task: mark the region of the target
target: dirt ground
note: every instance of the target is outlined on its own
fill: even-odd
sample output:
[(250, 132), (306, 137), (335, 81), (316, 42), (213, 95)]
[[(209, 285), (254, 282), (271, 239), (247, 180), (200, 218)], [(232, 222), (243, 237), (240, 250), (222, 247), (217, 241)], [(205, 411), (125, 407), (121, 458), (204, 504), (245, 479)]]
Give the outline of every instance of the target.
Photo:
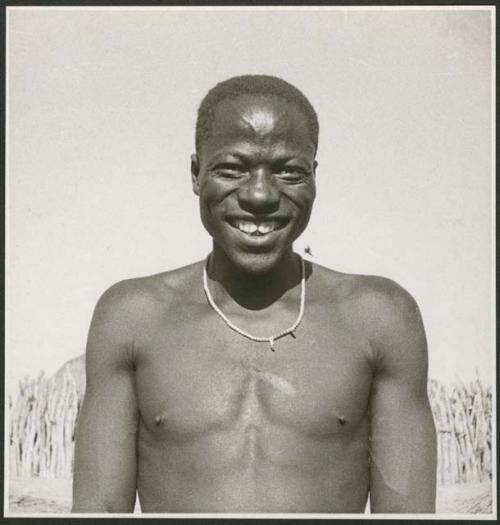
[[(51, 479), (39, 478), (14, 478), (9, 481), (9, 503), (8, 512), (13, 513), (69, 513), (71, 506), (72, 479), (68, 478)], [(442, 486), (438, 487), (437, 500), (437, 514), (445, 514), (465, 513), (476, 514), (492, 514), (492, 486), (490, 482), (484, 483)], [(138, 505), (135, 512), (140, 512)]]

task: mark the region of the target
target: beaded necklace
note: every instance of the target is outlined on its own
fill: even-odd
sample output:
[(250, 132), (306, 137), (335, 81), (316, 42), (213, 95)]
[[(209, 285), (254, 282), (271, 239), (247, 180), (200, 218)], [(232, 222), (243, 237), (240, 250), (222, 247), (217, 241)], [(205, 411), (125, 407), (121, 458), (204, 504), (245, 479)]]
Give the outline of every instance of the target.
[(296, 329), (302, 320), (304, 314), (305, 300), (305, 293), (306, 289), (305, 282), (305, 266), (303, 258), (299, 256), (301, 263), (301, 292), (299, 313), (295, 322), (287, 329), (275, 335), (272, 335), (268, 337), (262, 337), (254, 336), (234, 325), (218, 307), (214, 301), (208, 286), (208, 281), (206, 268), (206, 264), (203, 269), (203, 281), (204, 289), (208, 302), (215, 311), (232, 330), (249, 339), (256, 342), (269, 342), (270, 348), (274, 353), (274, 344), (275, 340), (279, 339), (289, 334), (294, 335)]

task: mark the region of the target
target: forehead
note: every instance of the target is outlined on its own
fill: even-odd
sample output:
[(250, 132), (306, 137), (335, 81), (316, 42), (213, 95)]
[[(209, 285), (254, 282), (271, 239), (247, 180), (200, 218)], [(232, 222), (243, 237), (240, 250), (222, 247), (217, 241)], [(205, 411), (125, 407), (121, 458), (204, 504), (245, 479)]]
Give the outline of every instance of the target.
[(303, 111), (294, 104), (276, 97), (264, 96), (243, 95), (233, 99), (227, 99), (222, 101), (215, 107), (213, 120), (209, 136), (206, 140), (208, 146), (218, 146), (243, 140), (266, 144), (276, 142), (292, 144), (308, 149), (313, 146), (306, 117)]

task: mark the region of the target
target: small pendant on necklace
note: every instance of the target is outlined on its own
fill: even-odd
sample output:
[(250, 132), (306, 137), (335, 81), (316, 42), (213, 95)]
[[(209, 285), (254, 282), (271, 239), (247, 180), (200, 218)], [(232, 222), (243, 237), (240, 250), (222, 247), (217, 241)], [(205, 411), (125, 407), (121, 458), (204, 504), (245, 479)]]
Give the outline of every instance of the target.
[(269, 339), (270, 349), (273, 353), (275, 351), (274, 346), (274, 338), (272, 335)]

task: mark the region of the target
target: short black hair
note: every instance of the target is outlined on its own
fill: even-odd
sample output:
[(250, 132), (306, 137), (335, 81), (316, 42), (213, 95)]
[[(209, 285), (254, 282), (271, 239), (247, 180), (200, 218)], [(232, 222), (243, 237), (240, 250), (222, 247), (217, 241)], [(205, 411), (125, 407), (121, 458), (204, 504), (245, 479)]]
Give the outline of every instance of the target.
[(296, 106), (303, 113), (306, 118), (311, 138), (316, 151), (318, 146), (319, 125), (317, 115), (312, 105), (304, 94), (293, 85), (278, 77), (267, 75), (243, 75), (230, 78), (215, 85), (206, 95), (199, 106), (196, 124), (195, 145), (199, 153), (201, 144), (210, 134), (216, 106), (222, 101), (228, 99), (234, 99), (244, 95), (269, 96), (278, 98)]

